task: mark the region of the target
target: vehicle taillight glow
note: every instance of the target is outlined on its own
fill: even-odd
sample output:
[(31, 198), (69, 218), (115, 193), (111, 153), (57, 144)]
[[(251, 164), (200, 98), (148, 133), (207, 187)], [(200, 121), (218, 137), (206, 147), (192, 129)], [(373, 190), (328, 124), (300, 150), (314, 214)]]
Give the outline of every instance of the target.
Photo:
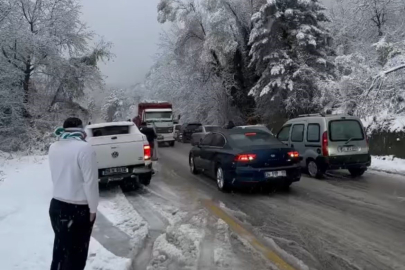
[(240, 154), (242, 155), (238, 155), (235, 157), (235, 161), (240, 162), (249, 162), (255, 160), (256, 156), (256, 154)]
[(151, 158), (151, 149), (150, 145), (144, 145), (144, 160), (150, 160)]
[(252, 132), (248, 133), (245, 133), (245, 136), (256, 136), (256, 133)]
[(291, 151), (293, 152), (289, 152), (287, 153), (290, 158), (298, 158), (299, 157), (299, 153), (296, 151)]
[(329, 155), (328, 146), (328, 135), (327, 131), (325, 131), (322, 136), (322, 153), (324, 157), (325, 155), (325, 157)]

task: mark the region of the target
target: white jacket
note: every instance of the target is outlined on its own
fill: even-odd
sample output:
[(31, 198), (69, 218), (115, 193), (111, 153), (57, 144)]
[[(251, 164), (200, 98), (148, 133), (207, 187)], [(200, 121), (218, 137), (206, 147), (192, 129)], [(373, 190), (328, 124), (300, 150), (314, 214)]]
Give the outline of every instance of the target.
[(49, 150), (49, 161), (53, 185), (53, 198), (72, 204), (88, 204), (91, 213), (96, 213), (99, 199), (98, 178), (98, 169), (95, 151), (93, 149), (90, 144), (80, 140), (72, 138), (58, 141), (52, 144)]

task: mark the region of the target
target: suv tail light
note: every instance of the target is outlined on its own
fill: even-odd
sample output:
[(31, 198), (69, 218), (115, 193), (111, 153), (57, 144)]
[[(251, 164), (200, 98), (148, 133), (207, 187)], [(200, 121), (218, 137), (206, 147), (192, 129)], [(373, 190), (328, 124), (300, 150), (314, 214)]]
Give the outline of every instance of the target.
[(287, 153), (290, 158), (298, 158), (299, 157), (299, 153), (296, 151), (291, 151), (293, 152), (289, 152)]
[(328, 135), (327, 131), (325, 131), (322, 136), (322, 152), (323, 156), (327, 157), (329, 155), (328, 146)]
[(150, 145), (144, 145), (144, 160), (150, 160), (151, 158), (151, 149)]
[(239, 162), (248, 162), (252, 161), (256, 159), (256, 154), (241, 154), (236, 156), (234, 161)]

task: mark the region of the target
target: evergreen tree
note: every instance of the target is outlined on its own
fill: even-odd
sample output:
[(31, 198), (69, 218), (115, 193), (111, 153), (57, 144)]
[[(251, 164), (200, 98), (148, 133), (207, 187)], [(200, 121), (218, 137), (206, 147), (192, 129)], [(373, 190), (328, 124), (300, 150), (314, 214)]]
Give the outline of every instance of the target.
[(328, 58), (333, 52), (330, 46), (331, 40), (328, 30), (323, 27), (321, 23), (329, 21), (324, 12), (325, 8), (316, 0), (268, 0), (252, 18), (253, 26), (249, 44), (251, 48), (250, 52), (251, 60), (250, 65), (254, 67), (257, 74), (260, 78), (249, 94), (259, 98), (266, 95), (265, 99), (271, 101), (282, 101), (285, 112), (290, 115), (318, 110), (327, 102), (325, 98), (324, 85), (333, 79), (334, 67)]

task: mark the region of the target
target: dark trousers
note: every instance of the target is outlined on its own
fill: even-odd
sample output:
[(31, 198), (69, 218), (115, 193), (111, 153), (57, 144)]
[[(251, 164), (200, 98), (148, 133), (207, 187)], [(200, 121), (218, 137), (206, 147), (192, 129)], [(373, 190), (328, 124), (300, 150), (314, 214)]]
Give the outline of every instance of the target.
[(49, 212), (52, 225), (55, 235), (53, 253), (53, 258), (51, 266), (51, 270), (83, 270), (85, 267), (88, 254), (89, 245), (92, 229), (95, 222), (90, 222), (90, 213), (87, 205), (76, 205), (67, 203), (52, 199)]

